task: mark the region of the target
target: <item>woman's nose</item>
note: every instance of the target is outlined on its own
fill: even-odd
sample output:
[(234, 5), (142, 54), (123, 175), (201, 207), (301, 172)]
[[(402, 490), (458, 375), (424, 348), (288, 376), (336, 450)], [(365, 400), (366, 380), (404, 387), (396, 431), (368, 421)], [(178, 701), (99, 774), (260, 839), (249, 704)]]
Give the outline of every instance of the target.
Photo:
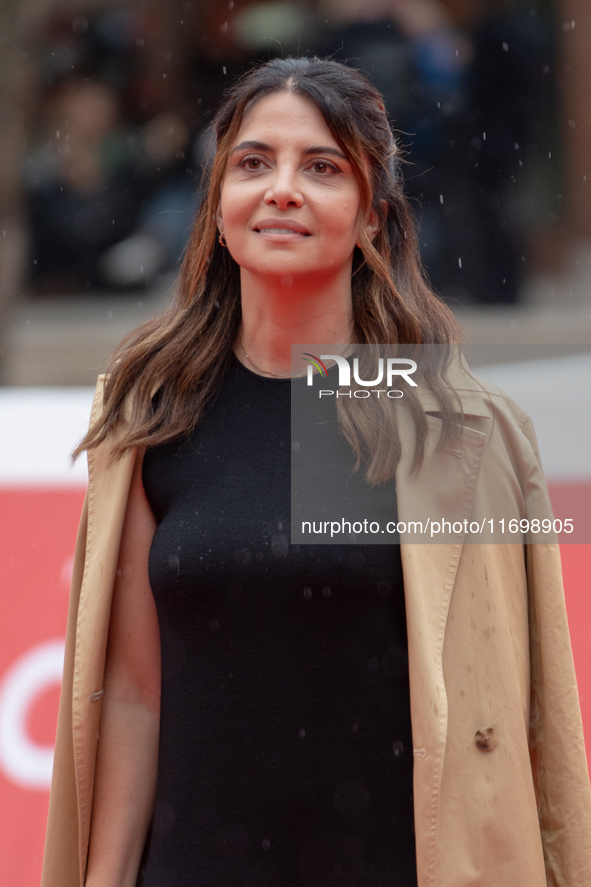
[(297, 182), (297, 176), (294, 170), (286, 168), (276, 170), (273, 179), (268, 188), (264, 196), (265, 203), (269, 205), (275, 205), (281, 209), (287, 208), (291, 206), (297, 207), (303, 205), (303, 196)]

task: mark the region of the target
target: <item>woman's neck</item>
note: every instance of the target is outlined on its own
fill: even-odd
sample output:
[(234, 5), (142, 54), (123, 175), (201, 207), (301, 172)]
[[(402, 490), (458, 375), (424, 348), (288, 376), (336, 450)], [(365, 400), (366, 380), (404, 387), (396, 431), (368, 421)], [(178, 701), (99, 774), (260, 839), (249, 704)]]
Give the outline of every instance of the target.
[(252, 369), (270, 375), (289, 376), (292, 371), (291, 345), (296, 344), (344, 344), (352, 341), (353, 330), (350, 276), (344, 281), (324, 281), (286, 277), (262, 281), (241, 269), (242, 326), (236, 349), (239, 359)]

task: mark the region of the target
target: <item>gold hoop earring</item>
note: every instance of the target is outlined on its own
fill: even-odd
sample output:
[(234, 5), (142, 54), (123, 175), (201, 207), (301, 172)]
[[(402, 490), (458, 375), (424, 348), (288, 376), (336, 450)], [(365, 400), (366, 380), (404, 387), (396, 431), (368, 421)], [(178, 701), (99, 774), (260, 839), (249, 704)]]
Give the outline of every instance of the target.
[(220, 232), (218, 240), (221, 246), (225, 248), (226, 246), (227, 248), (227, 243), (225, 242), (223, 232)]

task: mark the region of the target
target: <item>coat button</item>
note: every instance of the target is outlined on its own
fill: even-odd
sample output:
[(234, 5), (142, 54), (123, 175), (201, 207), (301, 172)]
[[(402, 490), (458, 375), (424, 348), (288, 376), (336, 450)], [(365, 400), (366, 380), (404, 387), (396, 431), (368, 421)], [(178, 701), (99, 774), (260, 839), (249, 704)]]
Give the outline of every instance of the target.
[(483, 751), (492, 751), (498, 745), (498, 737), (494, 727), (485, 727), (478, 730), (475, 735), (475, 742), (478, 748)]

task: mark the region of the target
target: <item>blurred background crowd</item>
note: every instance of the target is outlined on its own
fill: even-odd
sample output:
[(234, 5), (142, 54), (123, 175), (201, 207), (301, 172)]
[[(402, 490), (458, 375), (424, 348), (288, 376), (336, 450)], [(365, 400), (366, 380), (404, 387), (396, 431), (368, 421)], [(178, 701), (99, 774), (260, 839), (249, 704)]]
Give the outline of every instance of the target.
[(559, 275), (587, 255), (591, 229), (591, 197), (585, 169), (590, 156), (591, 10), (587, 0), (242, 0), (6, 0), (0, 15), (0, 320), (17, 298), (31, 304), (63, 297), (112, 299), (157, 291), (174, 277), (200, 195), (200, 178), (211, 147), (210, 121), (226, 87), (253, 63), (277, 55), (328, 55), (363, 69), (383, 93), (392, 124), (405, 155), (405, 184), (416, 212), (425, 267), (436, 290), (454, 308), (518, 306), (528, 299), (528, 282), (537, 275)]

